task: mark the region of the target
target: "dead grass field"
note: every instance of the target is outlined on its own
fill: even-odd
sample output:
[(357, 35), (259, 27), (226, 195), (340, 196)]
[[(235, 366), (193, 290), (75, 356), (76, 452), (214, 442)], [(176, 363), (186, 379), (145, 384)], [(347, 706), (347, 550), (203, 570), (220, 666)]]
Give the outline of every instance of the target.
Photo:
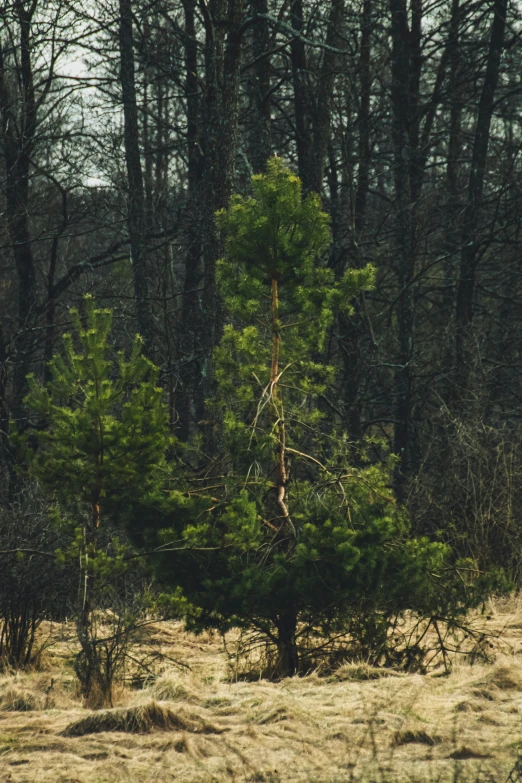
[(191, 637), (174, 623), (150, 625), (143, 634), (142, 650), (158, 651), (191, 667), (187, 669), (167, 662), (157, 680), (142, 690), (121, 689), (115, 710), (105, 714), (84, 709), (75, 695), (72, 668), (74, 638), (73, 627), (61, 626), (50, 630), (55, 644), (47, 651), (43, 671), (0, 677), (0, 783), (221, 783), (237, 781), (252, 783), (347, 783), (353, 781), (392, 783), (450, 781), (506, 781), (522, 748), (522, 599), (494, 603), (484, 624), (493, 635), (503, 631), (492, 650), (493, 663), (469, 665), (457, 660), (451, 674), (407, 675), (392, 671), (372, 670), (363, 664), (342, 665), (333, 675), (321, 677), (316, 674), (279, 682), (231, 682), (227, 659), (218, 636)]

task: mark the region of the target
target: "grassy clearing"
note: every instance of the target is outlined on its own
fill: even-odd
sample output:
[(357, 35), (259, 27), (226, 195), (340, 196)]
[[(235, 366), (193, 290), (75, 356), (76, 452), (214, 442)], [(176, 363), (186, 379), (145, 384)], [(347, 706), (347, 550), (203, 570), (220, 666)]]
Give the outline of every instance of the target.
[[(220, 783), (239, 781), (246, 783), (343, 783), (350, 781), (378, 781), (382, 783), (478, 781), (505, 781), (522, 747), (522, 602), (515, 599), (493, 605), (484, 626), (495, 636), (502, 630), (502, 637), (492, 641), (492, 663), (469, 666), (460, 660), (448, 677), (435, 670), (428, 677), (374, 669), (364, 664), (346, 664), (328, 676), (311, 675), (280, 682), (232, 682), (219, 637), (187, 635), (177, 624), (155, 624), (144, 630), (140, 654), (163, 654), (162, 673), (144, 690), (121, 689), (115, 709), (95, 712), (83, 708), (75, 694), (71, 663), (74, 647), (73, 629), (66, 626), (55, 629), (56, 643), (47, 654), (44, 671), (0, 677), (0, 783)], [(190, 670), (173, 662), (184, 662)]]

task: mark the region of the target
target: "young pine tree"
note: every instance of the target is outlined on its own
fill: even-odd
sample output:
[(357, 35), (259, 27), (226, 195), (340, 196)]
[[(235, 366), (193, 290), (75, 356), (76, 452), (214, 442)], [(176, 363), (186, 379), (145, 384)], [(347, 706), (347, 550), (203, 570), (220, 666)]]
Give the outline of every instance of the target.
[[(440, 572), (447, 552), (445, 546), (406, 539), (406, 523), (392, 496), (388, 466), (374, 463), (358, 469), (349, 464), (350, 445), (327, 401), (335, 379), (335, 369), (324, 359), (325, 345), (336, 314), (343, 309), (349, 313), (353, 296), (373, 283), (374, 269), (348, 270), (340, 281), (322, 260), (329, 243), (329, 222), (315, 193), (303, 198), (301, 183), (277, 158), (269, 161), (267, 174), (252, 177), (253, 197), (234, 196), (228, 209), (219, 213), (217, 220), (226, 237), (226, 253), (219, 265), (219, 284), (228, 321), (214, 358), (217, 392), (209, 404), (220, 427), (223, 450), (220, 475), (206, 482), (200, 481), (188, 490), (194, 520), (184, 528), (183, 537), (192, 554), (171, 552), (162, 556), (158, 574), (167, 581), (173, 574), (194, 609), (191, 622), (194, 627), (245, 628), (263, 633), (277, 649), (276, 672), (288, 676), (299, 670), (299, 639), (308, 635), (323, 637), (358, 626), (360, 636), (372, 628), (385, 632), (382, 619), (399, 610), (432, 607), (441, 585), (429, 575)], [(180, 538), (175, 524), (159, 533), (164, 543)], [(371, 623), (360, 623), (360, 618), (373, 618)]]
[(135, 338), (129, 358), (122, 352), (114, 356), (110, 343), (112, 311), (96, 308), (93, 298), (85, 297), (85, 326), (76, 310), (71, 310), (75, 333), (63, 336), (63, 354), (56, 354), (50, 364), (51, 379), (45, 386), (29, 375), (30, 390), (24, 404), (39, 418), (39, 429), (31, 430), (37, 436), (37, 448), (28, 452), (31, 473), (60, 505), (64, 515), (73, 517), (71, 551), (78, 559), (80, 583), (76, 625), (81, 651), (76, 662), (76, 671), (83, 695), (92, 701), (94, 695), (102, 703), (111, 702), (111, 669), (103, 656), (97, 633), (95, 613), (99, 591), (115, 571), (124, 567), (120, 557), (111, 558), (100, 547), (105, 508), (114, 519), (128, 507), (156, 493), (164, 476), (165, 454), (169, 443), (167, 410), (162, 400), (162, 391), (156, 386), (157, 368), (142, 355), (140, 339)]

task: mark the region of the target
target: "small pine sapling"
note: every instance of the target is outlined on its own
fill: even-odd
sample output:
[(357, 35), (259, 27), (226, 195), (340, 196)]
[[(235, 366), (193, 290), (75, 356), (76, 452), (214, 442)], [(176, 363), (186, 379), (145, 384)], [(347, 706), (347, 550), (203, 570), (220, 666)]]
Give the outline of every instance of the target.
[(124, 558), (113, 541), (114, 556), (110, 556), (99, 547), (104, 511), (110, 509), (113, 518), (123, 509), (156, 493), (164, 476), (166, 451), (169, 444), (168, 415), (157, 380), (157, 368), (143, 355), (140, 337), (134, 340), (129, 358), (122, 351), (115, 357), (110, 342), (112, 315), (110, 310), (97, 308), (92, 297), (85, 297), (85, 326), (77, 310), (70, 310), (75, 332), (63, 336), (63, 354), (56, 354), (50, 363), (50, 381), (43, 385), (29, 375), (30, 391), (25, 400), (26, 407), (38, 418), (37, 427), (30, 431), (37, 441), (37, 448), (27, 450), (30, 472), (52, 496), (65, 514), (82, 521), (72, 525), (70, 554), (78, 559), (80, 583), (76, 625), (81, 650), (75, 666), (83, 696), (92, 702), (111, 703), (112, 671), (108, 661), (103, 661), (95, 621), (98, 591), (104, 581), (125, 567)]

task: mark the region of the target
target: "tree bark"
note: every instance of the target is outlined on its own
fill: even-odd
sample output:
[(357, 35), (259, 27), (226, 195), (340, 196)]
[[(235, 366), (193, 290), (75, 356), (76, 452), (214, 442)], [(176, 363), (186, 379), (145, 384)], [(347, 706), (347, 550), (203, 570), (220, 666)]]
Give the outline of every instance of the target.
[(286, 543), (286, 552), (290, 557), (294, 552), (296, 540), (296, 531), (289, 512), (287, 500), (287, 487), (289, 479), (289, 472), (286, 448), (286, 430), (284, 405), (279, 393), (279, 388), (280, 373), (279, 360), (281, 344), (281, 324), (280, 320), (278, 282), (276, 278), (271, 279), (271, 319), (272, 341), (270, 382), (269, 396), (274, 432), (277, 433), (276, 462), (274, 469), (274, 486), (277, 514), (279, 523), (278, 527), (280, 535)]
[(316, 84), (312, 87), (308, 73), (305, 44), (301, 37), (304, 24), (303, 0), (293, 0), (291, 11), (291, 24), (296, 33), (291, 43), (291, 55), (297, 154), (299, 173), (305, 192), (313, 191), (318, 193), (322, 191), (324, 171), (330, 138), (333, 95), (336, 73), (336, 67), (339, 57), (337, 49), (341, 40), (340, 31), (342, 26), (344, 7), (344, 0), (331, 0), (326, 39), (320, 68), (316, 76)]
[(206, 336), (207, 360), (210, 352), (219, 340), (221, 328), (219, 299), (215, 283), (216, 262), (221, 252), (221, 243), (215, 220), (215, 211), (226, 207), (233, 190), (238, 139), (239, 84), (243, 13), (243, 0), (210, 0), (204, 16), (205, 26), (205, 51), (206, 97), (204, 108), (204, 169), (202, 175), (205, 186), (204, 206), (206, 213), (203, 217), (204, 287), (203, 300), (204, 314), (207, 325)]
[(455, 349), (454, 330), (453, 325), (455, 309), (455, 299), (458, 256), (460, 245), (460, 223), (459, 216), (462, 210), (461, 176), (463, 92), (461, 84), (461, 72), (460, 29), (462, 13), (459, 0), (452, 0), (452, 6), (449, 39), (449, 65), (448, 86), (450, 102), (449, 113), (449, 131), (446, 175), (447, 203), (445, 221), (445, 241), (444, 282), (441, 300), (442, 307), (443, 345), (442, 365), (443, 369), (443, 377), (448, 379), (442, 392), (445, 400), (449, 402), (453, 394)]
[(418, 63), (415, 56), (419, 46), (421, 8), (419, 0), (412, 0), (412, 31), (409, 30), (406, 0), (390, 0), (392, 41), (391, 73), (392, 129), (394, 156), (394, 186), (397, 220), (397, 261), (395, 265), (398, 288), (396, 308), (398, 332), (398, 366), (394, 380), (396, 400), (396, 422), (394, 436), (394, 452), (402, 459), (395, 477), (395, 489), (399, 499), (403, 499), (406, 478), (413, 470), (413, 413), (414, 385), (412, 362), (414, 354), (414, 301), (412, 285), (415, 272), (416, 234), (412, 183), (416, 170), (415, 160), (418, 149), (414, 146), (418, 141), (418, 120), (414, 113), (418, 106), (418, 88), (419, 82)]
[(479, 238), (480, 210), (483, 196), (491, 123), (494, 110), (494, 103), (504, 42), (507, 11), (507, 0), (495, 0), (493, 6), (493, 16), (485, 75), (479, 102), (468, 187), (467, 201), (462, 219), (460, 268), (456, 304), (456, 394), (458, 399), (463, 399), (466, 395), (472, 370), (473, 353), (471, 345), (471, 332), (474, 315), (474, 299), (476, 283), (476, 273), (479, 260), (480, 236)]
[(345, 4), (343, 0), (332, 0), (329, 13), (326, 40), (326, 47), (324, 51), (316, 88), (316, 103), (313, 113), (313, 150), (311, 150), (309, 179), (304, 188), (318, 193), (322, 193), (324, 171), (330, 137), (333, 99), (337, 65), (340, 57), (335, 48), (340, 48), (342, 40), (340, 33), (342, 30)]
[(302, 0), (293, 0), (291, 8), (291, 24), (295, 32), (295, 36), (291, 42), (291, 59), (294, 103), (295, 125), (295, 140), (297, 152), (298, 172), (306, 192), (312, 188), (312, 180), (311, 176), (312, 168), (311, 156), (312, 152), (312, 134), (310, 126), (310, 109), (309, 102), (310, 98), (308, 84), (305, 45), (301, 38), (304, 22), (303, 4)]
[(2, 460), (6, 466), (9, 474), (15, 473), (13, 471), (15, 458), (9, 435), (9, 419), (8, 386), (8, 371), (7, 373), (8, 352), (4, 332), (0, 323), (0, 445)]
[(294, 607), (290, 606), (285, 612), (278, 616), (275, 622), (277, 631), (277, 648), (278, 658), (276, 668), (276, 673), (283, 677), (295, 675), (299, 670), (299, 657), (296, 639), (297, 631), (297, 616)]
[(202, 134), (201, 119), (201, 102), (198, 79), (198, 46), (196, 36), (195, 14), (196, 0), (183, 0), (184, 24), (185, 89), (187, 110), (187, 155), (188, 159), (186, 225), (187, 247), (183, 288), (183, 296), (179, 329), (178, 354), (178, 386), (176, 400), (178, 419), (178, 433), (181, 440), (187, 442), (202, 412), (195, 407), (200, 396), (196, 392), (201, 383), (202, 323), (201, 285), (203, 281), (203, 258), (201, 236), (202, 161), (201, 150)]
[(75, 661), (75, 671), (79, 681), (81, 694), (92, 707), (105, 706), (112, 706), (112, 679), (104, 677), (103, 666), (99, 653), (94, 615), (95, 575), (89, 563), (90, 558), (95, 557), (97, 550), (101, 516), (100, 512), (101, 486), (93, 488), (90, 519), (86, 521), (83, 531), (83, 546), (80, 559), (80, 581), (81, 585), (80, 604), (76, 621), (77, 634), (81, 649)]
[[(358, 136), (358, 173), (352, 213), (352, 236), (348, 251), (351, 256), (351, 263), (358, 267), (363, 265), (360, 246), (365, 225), (370, 177), (371, 154), (370, 133), (370, 111), (372, 78), (371, 65), (373, 0), (363, 0), (360, 50), (358, 68), (359, 94), (359, 107), (357, 116)], [(354, 302), (355, 312), (351, 317), (341, 313), (339, 317), (341, 352), (343, 371), (343, 398), (344, 420), (349, 437), (354, 442), (360, 442), (363, 435), (361, 396), (361, 374), (360, 340), (365, 330), (364, 318), (362, 314), (363, 302), (362, 296)]]
[(125, 156), (128, 180), (127, 217), (133, 274), (136, 320), (139, 332), (143, 338), (146, 351), (151, 356), (153, 352), (154, 328), (148, 295), (146, 225), (144, 185), (139, 143), (139, 132), (135, 78), (132, 0), (119, 0), (120, 21), (119, 25), (120, 73), (121, 92), (124, 118), (124, 136)]
[[(271, 116), (270, 85), (270, 35), (268, 22), (267, 18), (258, 18), (252, 27), (253, 86), (252, 93), (254, 108), (254, 116), (249, 141), (249, 156), (254, 173), (260, 173), (265, 170), (267, 161), (271, 153)], [(268, 0), (250, 0), (252, 16), (268, 15)]]
[(363, 0), (360, 53), (359, 60), (359, 106), (357, 122), (358, 128), (358, 173), (354, 204), (354, 224), (353, 229), (355, 245), (359, 242), (365, 223), (367, 200), (369, 185), (369, 174), (371, 159), (370, 134), (370, 108), (372, 77), (371, 70), (371, 54), (372, 14), (373, 0)]
[[(205, 401), (212, 393), (212, 353), (220, 339), (223, 325), (219, 293), (216, 284), (216, 263), (222, 252), (222, 244), (215, 220), (215, 212), (226, 207), (234, 187), (236, 158), (238, 146), (239, 83), (244, 0), (209, 0), (208, 4), (200, 0), (205, 29), (205, 98), (202, 109), (202, 144), (203, 156), (201, 172), (201, 221), (200, 228), (203, 262), (203, 289), (201, 302), (202, 306), (198, 329), (201, 335), (199, 355), (195, 360), (195, 411), (198, 419), (202, 417), (205, 407)], [(212, 441), (210, 429), (207, 433)]]
[(16, 109), (17, 100), (11, 96), (6, 74), (2, 47), (0, 42), (0, 126), (6, 177), (6, 215), (8, 230), (18, 278), (18, 323), (13, 355), (15, 365), (13, 414), (15, 419), (20, 418), (23, 397), (27, 389), (26, 378), (36, 346), (35, 331), (37, 312), (36, 276), (29, 223), (29, 188), (31, 157), (33, 152), (37, 122), (37, 111), (31, 57), (32, 19), (35, 8), (34, 2), (29, 8), (19, 2), (16, 7), (19, 25), (19, 78), (20, 92), (18, 113)]

